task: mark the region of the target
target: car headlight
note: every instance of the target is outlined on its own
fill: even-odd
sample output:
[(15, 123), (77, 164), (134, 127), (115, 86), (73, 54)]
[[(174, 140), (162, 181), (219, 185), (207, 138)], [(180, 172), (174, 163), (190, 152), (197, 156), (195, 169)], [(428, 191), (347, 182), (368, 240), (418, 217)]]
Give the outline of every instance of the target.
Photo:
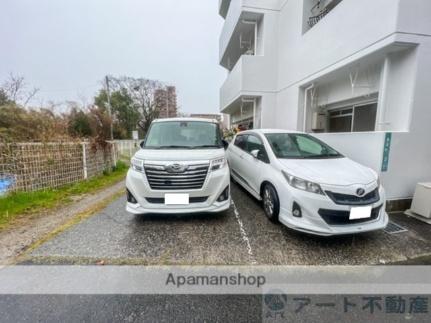
[(227, 165), (226, 158), (222, 157), (223, 158), (218, 158), (211, 161), (211, 163), (210, 167), (211, 171), (213, 171), (221, 169)]
[(282, 171), (283, 174), (289, 184), (290, 185), (295, 188), (305, 191), (317, 194), (324, 195), (323, 191), (319, 184), (308, 181), (291, 175), (284, 171)]
[(144, 166), (143, 168), (144, 162), (145, 161), (137, 158), (132, 157), (134, 158), (131, 158), (131, 165), (132, 169), (136, 171), (143, 172)]

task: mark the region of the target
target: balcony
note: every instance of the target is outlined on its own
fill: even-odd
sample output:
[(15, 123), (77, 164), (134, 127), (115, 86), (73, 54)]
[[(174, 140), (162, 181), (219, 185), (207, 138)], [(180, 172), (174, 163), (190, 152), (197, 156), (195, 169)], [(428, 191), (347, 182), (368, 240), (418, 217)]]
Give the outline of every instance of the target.
[(260, 36), (262, 30), (263, 14), (247, 12), (242, 12), (238, 20), (236, 25), (233, 29), (232, 34), (226, 43), (219, 45), (224, 47), (220, 47), (220, 65), (231, 71), (242, 55), (248, 55), (250, 56), (259, 55), (263, 52), (263, 44)]
[(237, 63), (229, 74), (220, 91), (220, 107), (222, 112), (229, 108), (230, 105), (242, 95), (253, 96), (259, 96), (266, 92), (274, 92), (276, 85), (276, 75), (270, 72), (274, 69), (271, 60), (263, 56), (248, 56), (244, 55), (239, 59)]

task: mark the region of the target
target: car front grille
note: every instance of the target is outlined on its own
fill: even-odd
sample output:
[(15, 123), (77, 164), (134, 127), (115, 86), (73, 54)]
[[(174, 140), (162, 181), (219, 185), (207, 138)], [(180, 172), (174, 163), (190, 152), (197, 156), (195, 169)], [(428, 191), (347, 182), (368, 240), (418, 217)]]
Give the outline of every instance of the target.
[(157, 165), (149, 164), (144, 166), (146, 176), (151, 189), (156, 190), (182, 190), (201, 189), (205, 182), (208, 173), (209, 165), (210, 164), (203, 164), (189, 165), (185, 171), (177, 173), (167, 171), (164, 165)]
[(370, 218), (349, 220), (350, 211), (329, 210), (325, 209), (319, 209), (318, 213), (328, 225), (345, 225), (362, 223), (374, 221), (378, 218), (382, 205), (373, 209), (372, 210)]
[(329, 191), (325, 191), (325, 192), (332, 201), (338, 205), (368, 205), (373, 204), (379, 201), (380, 200), (379, 191), (377, 187), (376, 189), (361, 197), (353, 195), (349, 195), (331, 192)]

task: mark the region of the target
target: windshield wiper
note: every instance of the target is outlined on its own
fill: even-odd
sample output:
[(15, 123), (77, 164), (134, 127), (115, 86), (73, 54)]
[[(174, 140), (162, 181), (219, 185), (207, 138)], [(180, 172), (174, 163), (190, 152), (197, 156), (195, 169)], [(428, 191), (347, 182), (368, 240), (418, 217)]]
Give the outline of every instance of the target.
[(192, 149), (193, 147), (181, 145), (167, 145), (165, 146), (159, 146), (155, 148), (157, 149)]
[(193, 149), (208, 148), (223, 148), (222, 146), (218, 145), (198, 145), (200, 146), (196, 146), (190, 147)]
[(321, 155), (313, 155), (303, 156), (304, 159), (317, 159), (334, 158), (341, 157), (341, 155), (337, 154), (323, 154)]

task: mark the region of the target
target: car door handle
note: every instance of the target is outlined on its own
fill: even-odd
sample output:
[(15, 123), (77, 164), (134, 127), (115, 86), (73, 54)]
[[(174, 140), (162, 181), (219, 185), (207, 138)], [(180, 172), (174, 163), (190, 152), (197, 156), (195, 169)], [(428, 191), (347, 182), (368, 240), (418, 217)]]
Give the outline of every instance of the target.
[(244, 159), (243, 155), (239, 155), (240, 158), (243, 159)]

